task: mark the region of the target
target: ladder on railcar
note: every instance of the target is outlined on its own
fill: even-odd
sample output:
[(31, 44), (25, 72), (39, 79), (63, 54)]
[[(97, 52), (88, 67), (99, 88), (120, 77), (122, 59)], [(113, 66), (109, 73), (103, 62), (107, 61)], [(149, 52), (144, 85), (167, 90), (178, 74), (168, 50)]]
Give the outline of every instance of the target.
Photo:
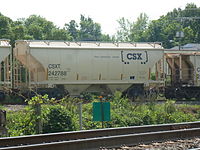
[(12, 61), (14, 61), (13, 66), (13, 85), (14, 89), (19, 89), (24, 88), (27, 83), (27, 73), (25, 68), (22, 64), (22, 63), (15, 59)]
[(12, 79), (11, 62), (10, 56), (6, 58), (5, 59), (4, 61), (0, 62), (0, 83), (2, 88), (6, 89), (10, 89), (12, 86), (12, 81), (11, 83)]

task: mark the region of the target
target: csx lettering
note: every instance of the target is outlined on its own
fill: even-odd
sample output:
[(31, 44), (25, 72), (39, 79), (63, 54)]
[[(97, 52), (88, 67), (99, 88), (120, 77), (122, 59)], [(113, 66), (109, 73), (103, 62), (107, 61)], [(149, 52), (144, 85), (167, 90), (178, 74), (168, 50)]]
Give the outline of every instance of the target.
[(60, 68), (60, 64), (49, 64), (48, 67), (49, 69), (53, 69)]
[(141, 58), (142, 53), (128, 53), (127, 55), (127, 59), (132, 60), (142, 60), (142, 56)]

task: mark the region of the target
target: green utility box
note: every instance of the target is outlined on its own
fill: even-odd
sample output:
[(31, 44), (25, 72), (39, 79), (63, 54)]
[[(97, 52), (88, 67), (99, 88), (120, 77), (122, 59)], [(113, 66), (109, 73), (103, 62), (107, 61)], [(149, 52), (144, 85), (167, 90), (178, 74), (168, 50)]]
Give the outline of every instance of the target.
[(93, 121), (110, 121), (110, 102), (94, 102), (93, 105)]

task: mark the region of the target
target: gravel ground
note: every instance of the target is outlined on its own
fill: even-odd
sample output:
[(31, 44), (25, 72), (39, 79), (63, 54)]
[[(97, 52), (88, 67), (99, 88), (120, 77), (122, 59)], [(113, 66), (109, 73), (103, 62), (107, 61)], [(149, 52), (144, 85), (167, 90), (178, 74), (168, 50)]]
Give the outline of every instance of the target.
[(120, 148), (104, 149), (106, 148), (99, 149), (102, 150), (186, 150), (191, 149), (200, 148), (200, 138), (193, 138), (195, 139), (181, 140), (173, 141), (169, 141), (161, 143), (153, 143), (146, 145), (147, 144), (143, 144), (135, 146), (123, 146)]
[(24, 107), (27, 105), (4, 105), (6, 111), (18, 111), (24, 109)]

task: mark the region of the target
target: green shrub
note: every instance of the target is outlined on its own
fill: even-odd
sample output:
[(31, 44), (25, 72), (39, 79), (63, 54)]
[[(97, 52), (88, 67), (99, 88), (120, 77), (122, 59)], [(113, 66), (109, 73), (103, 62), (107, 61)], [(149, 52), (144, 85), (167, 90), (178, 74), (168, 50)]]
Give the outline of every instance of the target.
[(29, 135), (35, 134), (35, 121), (33, 113), (33, 110), (29, 107), (27, 107), (23, 110), (22, 110), (14, 112), (8, 111), (7, 114), (7, 122), (8, 134), (11, 136)]
[[(128, 99), (122, 96), (120, 92), (116, 92), (113, 98), (105, 101), (110, 101), (111, 107), (111, 121), (107, 122), (104, 122), (104, 127), (108, 128), (119, 127), (131, 126), (146, 125), (155, 124), (174, 123), (190, 121), (195, 121), (200, 119), (200, 106), (195, 106), (195, 108), (186, 105), (182, 106), (177, 106), (174, 101), (168, 101), (164, 104), (156, 104), (152, 102), (147, 104), (134, 104)], [(28, 103), (35, 104), (42, 103), (42, 113), (41, 117), (43, 124), (43, 133), (59, 132), (66, 131), (70, 131), (79, 129), (79, 117), (77, 108), (77, 104), (83, 100), (70, 98), (57, 101), (49, 100), (47, 96), (39, 97), (41, 96), (30, 99), (32, 100)], [(38, 117), (34, 113), (34, 107), (28, 107), (25, 109), (20, 111), (14, 112), (8, 112), (7, 119), (7, 125), (9, 132), (11, 136), (33, 134), (35, 134), (35, 127), (36, 121)], [(98, 97), (94, 96), (92, 101), (88, 103), (84, 102), (82, 106), (82, 111), (83, 129), (95, 129), (102, 128), (101, 122), (93, 121), (92, 114), (93, 110), (92, 103), (99, 101)], [(42, 102), (48, 102), (53, 101), (53, 105), (48, 104), (48, 106)], [(55, 104), (59, 102), (61, 104)]]
[(164, 108), (167, 113), (173, 113), (177, 111), (175, 104), (175, 101), (168, 100), (164, 105)]
[(51, 133), (56, 132), (71, 131), (75, 129), (75, 127), (72, 120), (71, 113), (65, 109), (66, 108), (60, 105), (56, 105), (54, 106), (49, 106), (48, 111), (46, 111), (46, 114), (43, 114), (43, 121), (44, 119), (43, 126), (43, 133)]
[(195, 116), (191, 114), (187, 114), (183, 112), (175, 112), (177, 113), (173, 113), (171, 114), (172, 122), (172, 123), (187, 122), (197, 121), (199, 119), (195, 118)]

